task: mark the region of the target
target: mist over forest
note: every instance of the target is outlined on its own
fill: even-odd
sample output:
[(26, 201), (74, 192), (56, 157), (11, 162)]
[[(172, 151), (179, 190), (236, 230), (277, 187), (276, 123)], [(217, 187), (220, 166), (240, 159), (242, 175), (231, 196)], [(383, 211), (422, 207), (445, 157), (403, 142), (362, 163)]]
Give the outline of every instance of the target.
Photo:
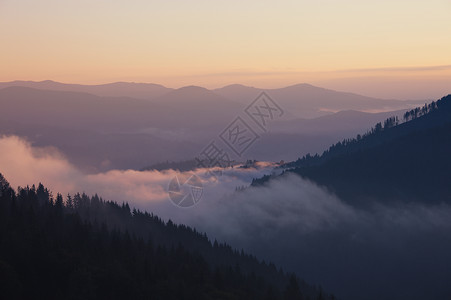
[(441, 0), (419, 1), (382, 1), (360, 0), (326, 1), (165, 1), (1, 0), (0, 13), (0, 299), (21, 299), (284, 300), (451, 300), (451, 74), (451, 2)]

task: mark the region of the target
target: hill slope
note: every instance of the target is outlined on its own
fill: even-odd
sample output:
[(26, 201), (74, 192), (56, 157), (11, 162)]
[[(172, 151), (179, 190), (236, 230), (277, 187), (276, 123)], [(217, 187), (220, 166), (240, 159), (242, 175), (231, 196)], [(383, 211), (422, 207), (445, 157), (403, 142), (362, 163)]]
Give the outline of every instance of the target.
[(283, 299), (301, 299), (302, 295), (324, 300), (325, 294), (297, 279), (294, 275), (288, 276), (271, 264), (264, 263), (249, 255), (235, 251), (226, 244), (211, 243), (205, 235), (183, 225), (176, 225), (169, 221), (165, 223), (154, 215), (130, 209), (128, 204), (120, 205), (104, 201), (96, 195), (92, 197), (77, 194), (64, 200), (59, 194), (54, 198), (44, 186), (20, 188), (16, 194), (0, 173), (0, 279), (3, 285), (0, 294), (1, 299), (213, 299)]
[[(448, 173), (451, 168), (451, 105), (451, 94), (428, 106), (414, 110), (406, 115), (410, 120), (397, 126), (394, 119), (391, 124), (384, 126), (380, 123), (369, 133), (352, 140), (346, 140), (332, 146), (320, 156), (308, 156), (286, 165), (292, 168), (290, 171), (298, 174), (330, 189), (344, 200), (357, 204), (368, 204), (368, 200), (372, 200), (385, 202), (392, 201), (420, 201), (426, 203), (451, 202), (451, 178)], [(257, 184), (263, 182), (269, 178), (264, 178), (253, 182)]]
[(423, 201), (428, 203), (447, 202), (451, 201), (451, 178), (448, 173), (451, 168), (451, 95), (443, 98), (436, 103), (437, 108), (424, 115), (394, 127), (378, 131), (358, 141), (348, 143), (339, 150), (339, 155), (324, 154), (324, 161), (315, 166), (300, 165), (293, 171), (320, 184), (328, 186), (344, 199), (352, 199), (353, 202), (362, 201), (366, 198), (376, 198), (380, 201), (398, 200), (407, 201)]

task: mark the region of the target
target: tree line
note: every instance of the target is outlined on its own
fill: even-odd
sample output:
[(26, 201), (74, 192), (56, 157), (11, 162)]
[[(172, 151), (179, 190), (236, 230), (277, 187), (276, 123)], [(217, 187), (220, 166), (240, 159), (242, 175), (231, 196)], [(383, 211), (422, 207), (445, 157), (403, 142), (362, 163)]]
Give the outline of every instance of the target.
[(335, 299), (317, 287), (310, 286), (293, 274), (288, 274), (271, 263), (258, 260), (253, 256), (234, 249), (227, 244), (209, 240), (206, 234), (184, 225), (178, 225), (169, 220), (165, 222), (155, 215), (132, 208), (125, 202), (121, 204), (104, 200), (97, 195), (91, 196), (78, 193), (64, 197), (60, 194), (55, 195), (41, 184), (13, 189), (0, 173), (0, 279), (1, 285), (0, 298), (5, 299), (197, 299)]

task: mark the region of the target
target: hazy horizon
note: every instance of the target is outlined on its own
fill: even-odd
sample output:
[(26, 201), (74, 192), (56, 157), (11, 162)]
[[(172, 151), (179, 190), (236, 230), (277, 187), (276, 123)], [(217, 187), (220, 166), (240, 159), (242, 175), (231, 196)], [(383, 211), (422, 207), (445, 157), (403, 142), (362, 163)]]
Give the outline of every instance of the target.
[[(446, 80), (446, 77), (441, 80), (435, 80), (431, 82), (424, 81), (420, 78), (415, 81), (408, 81), (402, 82), (401, 78), (389, 79), (385, 77), (377, 78), (382, 82), (376, 81), (372, 78), (361, 77), (351, 78), (332, 78), (326, 81), (298, 82), (289, 84), (271, 85), (255, 85), (238, 82), (214, 85), (204, 85), (199, 82), (180, 85), (166, 85), (159, 82), (130, 81), (120, 80), (116, 81), (80, 82), (69, 82), (50, 79), (35, 80), (21, 79), (5, 80), (0, 83), (12, 83), (16, 82), (35, 83), (58, 83), (68, 85), (99, 86), (106, 85), (119, 84), (156, 85), (175, 90), (193, 86), (213, 90), (220, 89), (232, 86), (242, 86), (252, 88), (259, 90), (272, 90), (281, 89), (304, 84), (311, 85), (316, 87), (335, 91), (355, 94), (370, 97), (382, 99), (413, 100), (432, 100), (437, 99), (449, 93), (451, 89), (451, 71), (450, 73), (450, 81)], [(385, 90), (387, 86), (397, 87), (397, 90)], [(451, 66), (442, 66), (446, 70), (451, 70)], [(428, 86), (428, 89), (423, 89), (424, 86)], [(406, 86), (411, 87), (406, 90)]]
[(263, 88), (274, 88), (305, 82), (322, 87), (353, 92), (375, 97), (404, 99), (437, 98), (451, 89), (451, 44), (450, 35), (451, 21), (448, 15), (451, 5), (450, 1), (366, 1), (348, 0), (339, 2), (328, 0), (316, 2), (287, 0), (275, 5), (268, 1), (231, 1), (216, 3), (201, 0), (189, 1), (119, 1), (112, 3), (81, 1), (67, 1), (63, 4), (54, 0), (36, 2), (28, 0), (14, 1), (0, 1), (0, 32), (3, 42), (0, 52), (0, 64), (5, 72), (0, 72), (0, 82), (20, 79), (40, 81), (50, 79), (61, 82), (88, 84), (123, 81), (144, 82), (155, 82), (171, 87), (194, 85), (216, 88), (236, 83)]

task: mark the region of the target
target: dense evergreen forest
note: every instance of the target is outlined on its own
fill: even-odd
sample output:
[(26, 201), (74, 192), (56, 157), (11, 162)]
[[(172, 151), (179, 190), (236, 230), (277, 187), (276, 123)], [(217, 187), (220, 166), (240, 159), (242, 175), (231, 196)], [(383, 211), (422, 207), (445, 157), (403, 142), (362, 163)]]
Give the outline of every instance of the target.
[(0, 299), (307, 299), (318, 300), (335, 298), (326, 294), (319, 288), (308, 285), (293, 274), (287, 274), (270, 263), (259, 261), (253, 256), (234, 250), (228, 245), (210, 241), (206, 235), (186, 226), (163, 221), (155, 215), (130, 208), (126, 203), (121, 205), (101, 199), (97, 195), (90, 197), (84, 194), (67, 195), (64, 199), (59, 193), (54, 197), (51, 192), (42, 185), (20, 188), (15, 192), (0, 173)]
[[(451, 202), (451, 178), (449, 174), (451, 167), (451, 94), (437, 101), (404, 113), (404, 122), (400, 122), (396, 117), (390, 118), (383, 123), (379, 123), (368, 132), (353, 139), (348, 139), (333, 145), (321, 155), (307, 155), (295, 161), (285, 165), (289, 170), (328, 188), (345, 200), (350, 201), (354, 204), (363, 205), (377, 201), (419, 201), (428, 203)], [(268, 176), (254, 180), (253, 185), (260, 185), (271, 178)]]

